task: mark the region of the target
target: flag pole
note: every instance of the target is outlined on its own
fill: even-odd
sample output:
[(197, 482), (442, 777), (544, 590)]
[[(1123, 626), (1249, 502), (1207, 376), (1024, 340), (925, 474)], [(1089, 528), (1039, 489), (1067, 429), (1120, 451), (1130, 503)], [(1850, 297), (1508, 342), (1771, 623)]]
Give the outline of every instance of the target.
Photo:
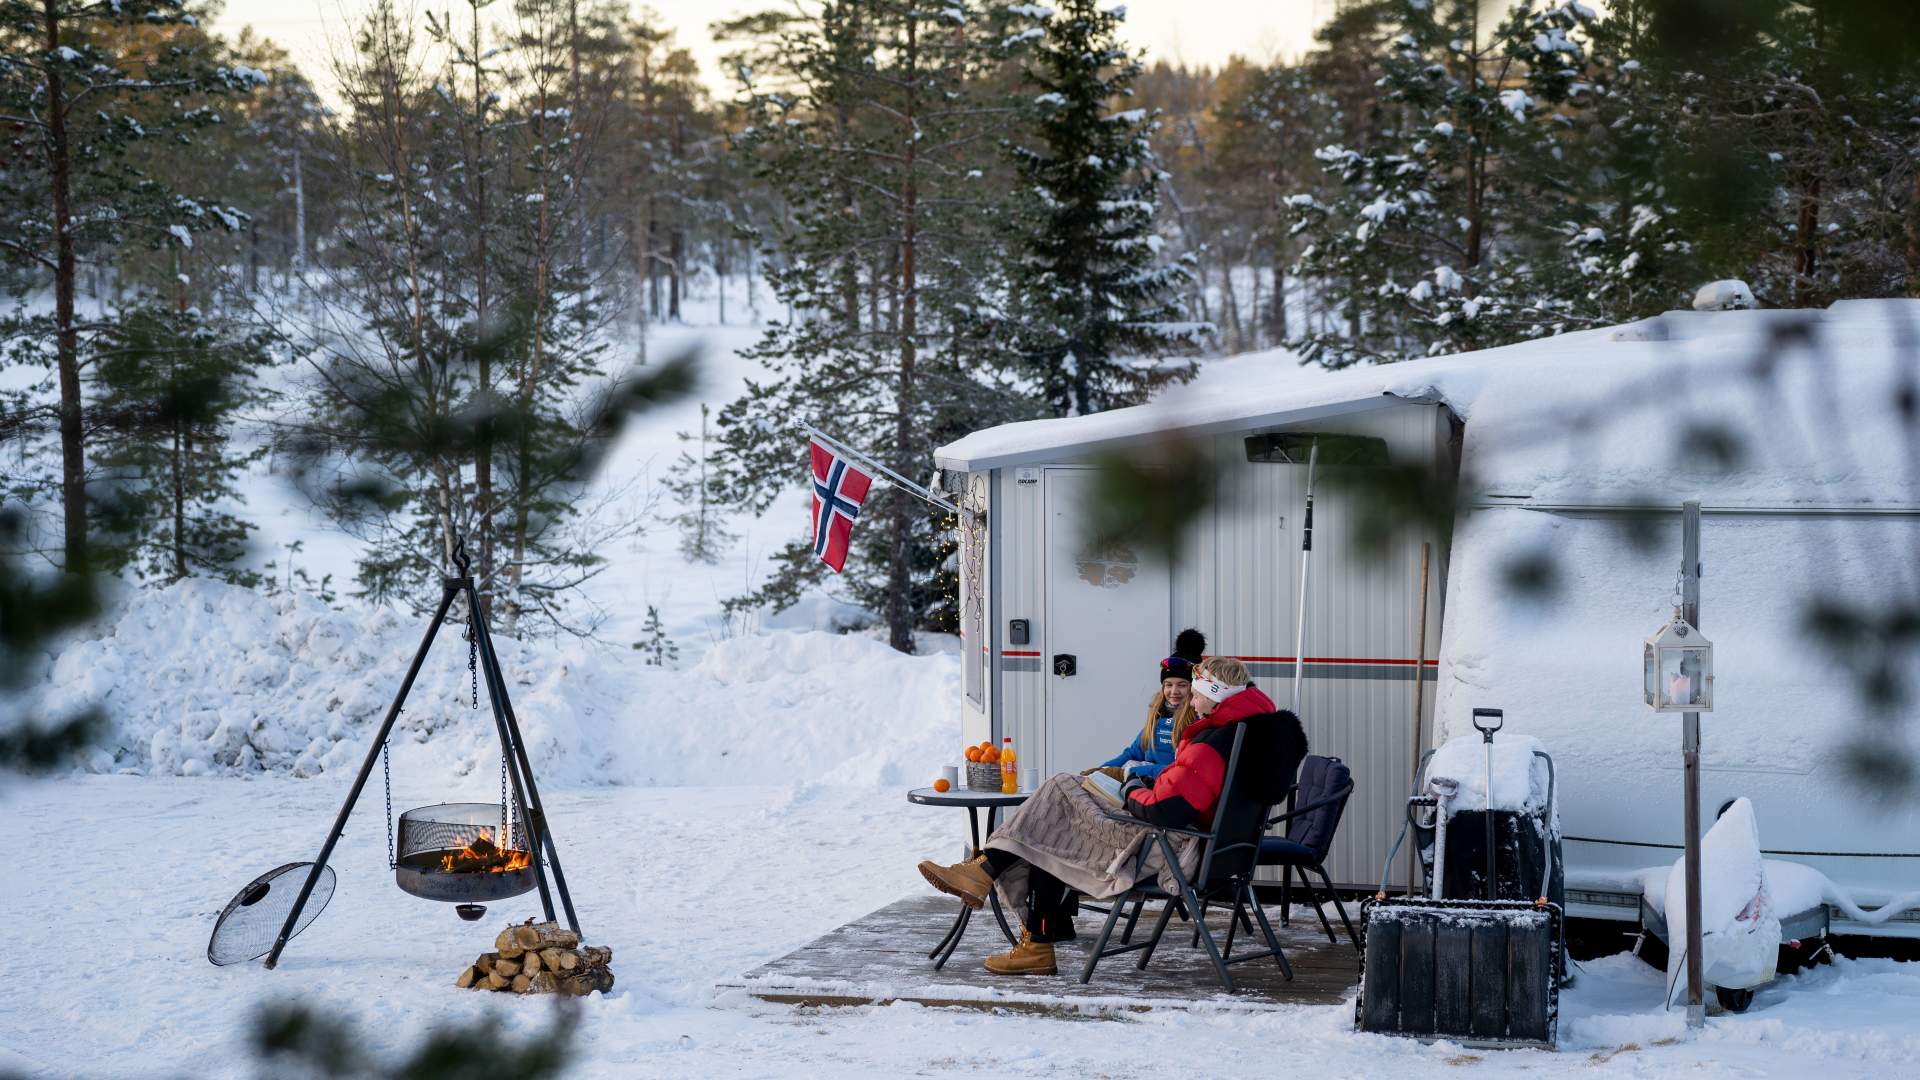
[(933, 505), (958, 515), (962, 513), (962, 509), (950, 501), (940, 497), (923, 486), (909, 480), (866, 455), (853, 450), (810, 425), (800, 424), (801, 429), (814, 439), (833, 451), (887, 478), (888, 482)]

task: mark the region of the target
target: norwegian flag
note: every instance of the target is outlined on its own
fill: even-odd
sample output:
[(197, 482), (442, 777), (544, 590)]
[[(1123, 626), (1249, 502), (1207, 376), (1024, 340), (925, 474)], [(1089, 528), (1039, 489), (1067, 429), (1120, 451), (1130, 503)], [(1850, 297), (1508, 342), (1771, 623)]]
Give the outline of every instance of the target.
[(841, 572), (849, 549), (851, 531), (872, 482), (871, 477), (817, 442), (809, 441), (814, 490), (813, 505), (814, 553), (836, 573)]

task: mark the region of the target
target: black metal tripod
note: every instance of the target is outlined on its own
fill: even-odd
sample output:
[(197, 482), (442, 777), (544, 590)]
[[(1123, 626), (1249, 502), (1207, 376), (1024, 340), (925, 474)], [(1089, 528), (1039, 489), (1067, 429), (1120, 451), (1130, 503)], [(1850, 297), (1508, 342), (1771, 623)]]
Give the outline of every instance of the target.
[(555, 911), (545, 869), (549, 862), (568, 926), (577, 934), (579, 925), (547, 822), (492, 641), (478, 604), (476, 586), (469, 571), (470, 563), (462, 537), (453, 554), (460, 576), (443, 579), (443, 594), (433, 618), (338, 815), (264, 964), (274, 969), (366, 783), (454, 599), (464, 594), (471, 615), (470, 624), (477, 645), (478, 655), (519, 818), (528, 832), (528, 846), (546, 920), (554, 921)]

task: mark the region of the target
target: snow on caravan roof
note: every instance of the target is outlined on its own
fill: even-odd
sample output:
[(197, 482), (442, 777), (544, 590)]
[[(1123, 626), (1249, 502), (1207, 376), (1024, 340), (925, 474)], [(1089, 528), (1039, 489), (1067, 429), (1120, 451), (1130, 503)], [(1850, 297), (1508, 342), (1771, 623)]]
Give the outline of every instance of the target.
[[(1838, 302), (1827, 310), (1678, 311), (1618, 327), (1573, 333), (1490, 350), (1333, 372), (1303, 368), (1283, 349), (1206, 364), (1193, 384), (1169, 390), (1152, 404), (1087, 416), (1010, 424), (971, 434), (936, 451), (941, 468), (970, 471), (1084, 456), (1173, 431), (1196, 435), (1296, 425), (1403, 401), (1443, 403), (1465, 421), (1465, 468), (1481, 493), (1562, 504), (1595, 504), (1702, 497), (1713, 505), (1911, 507), (1920, 504), (1919, 447), (1895, 407), (1897, 396), (1920, 384), (1920, 300)], [(1725, 434), (1737, 445), (1732, 461), (1714, 451)], [(1688, 430), (1697, 436), (1690, 451), (1680, 441)]]

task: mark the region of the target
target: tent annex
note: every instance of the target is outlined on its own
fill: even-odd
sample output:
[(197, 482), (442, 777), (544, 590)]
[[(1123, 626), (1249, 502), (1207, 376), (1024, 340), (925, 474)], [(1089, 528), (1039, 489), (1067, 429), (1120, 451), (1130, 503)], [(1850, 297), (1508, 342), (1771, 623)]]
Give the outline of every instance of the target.
[[(1467, 730), (1473, 706), (1503, 707), (1511, 731), (1539, 737), (1558, 763), (1573, 915), (1635, 919), (1639, 868), (1670, 863), (1681, 844), (1678, 719), (1651, 713), (1640, 703), (1640, 642), (1667, 614), (1679, 560), (1679, 503), (1704, 502), (1702, 628), (1717, 643), (1716, 709), (1704, 719), (1703, 797), (1710, 809), (1739, 794), (1752, 797), (1767, 852), (1818, 867), (1867, 905), (1920, 886), (1920, 811), (1860, 783), (1848, 759), (1892, 747), (1920, 759), (1920, 721), (1874, 713), (1859, 695), (1856, 672), (1875, 657), (1838, 655), (1808, 633), (1810, 605), (1823, 600), (1870, 612), (1920, 596), (1920, 360), (1920, 301), (1846, 301), (1824, 311), (1684, 312), (1487, 351), (1330, 373), (1306, 370), (1283, 351), (1206, 364), (1199, 379), (1144, 407), (977, 431), (936, 451), (936, 463), (982, 517), (966, 528), (962, 546), (965, 738), (1011, 735), (1041, 770), (1080, 769), (1110, 755), (1143, 723), (1156, 662), (1181, 626), (1200, 626), (1215, 653), (1241, 656), (1283, 704), (1290, 692), (1306, 466), (1254, 450), (1271, 433), (1362, 435), (1381, 440), (1391, 463), (1429, 466), (1468, 508), (1447, 535), (1406, 528), (1380, 559), (1352, 551), (1353, 508), (1324, 484), (1318, 493), (1302, 713), (1315, 751), (1345, 758), (1359, 782), (1331, 867), (1343, 884), (1377, 883), (1419, 753)], [(1085, 542), (1083, 500), (1098, 456), (1176, 436), (1207, 445), (1218, 502), (1200, 517), (1174, 565)], [(1861, 928), (1836, 915), (1836, 931), (1920, 936), (1920, 917)], [(1421, 545), (1433, 545), (1421, 656)], [(1903, 655), (1904, 677), (1920, 685), (1920, 664)], [(1416, 677), (1425, 716), (1414, 717)]]

